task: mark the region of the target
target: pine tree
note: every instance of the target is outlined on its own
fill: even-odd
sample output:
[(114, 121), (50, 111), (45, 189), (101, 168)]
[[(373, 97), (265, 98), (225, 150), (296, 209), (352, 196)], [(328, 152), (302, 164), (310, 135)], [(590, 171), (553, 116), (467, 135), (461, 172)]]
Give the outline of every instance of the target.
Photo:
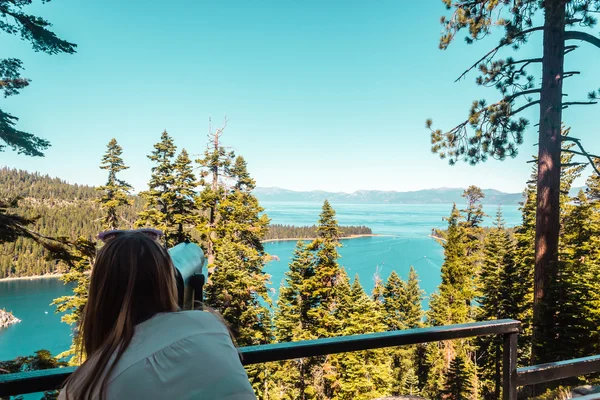
[[(0, 0), (0, 13), (4, 19), (0, 29), (9, 34), (19, 34), (23, 40), (28, 41), (36, 52), (40, 51), (50, 55), (64, 53), (73, 55), (76, 51), (76, 45), (61, 39), (48, 29), (52, 24), (40, 17), (28, 14), (22, 9), (33, 2), (31, 1)], [(4, 152), (6, 147), (10, 147), (13, 151), (30, 156), (44, 157), (43, 151), (51, 145), (48, 141), (34, 135), (14, 128), (18, 118), (0, 109), (0, 144), (0, 152)], [(21, 77), (20, 73), (23, 68), (22, 60), (14, 58), (0, 59), (0, 73), (2, 80), (0, 87), (5, 97), (17, 94), (31, 83), (29, 79)]]
[[(541, 344), (552, 337), (552, 324), (544, 308), (546, 303), (551, 304), (553, 300), (543, 298), (550, 292), (546, 289), (557, 278), (560, 220), (559, 206), (561, 159), (561, 142), (579, 140), (561, 138), (562, 109), (579, 104), (594, 104), (598, 96), (598, 91), (590, 92), (588, 101), (567, 101), (563, 88), (563, 80), (578, 75), (577, 71), (564, 71), (565, 55), (577, 50), (578, 46), (567, 44), (573, 40), (584, 41), (598, 48), (598, 37), (587, 32), (574, 30), (575, 26), (594, 27), (598, 21), (593, 16), (600, 6), (599, 0), (568, 1), (558, 0), (536, 1), (455, 1), (443, 0), (452, 16), (440, 18), (445, 31), (440, 38), (440, 48), (445, 50), (461, 31), (468, 30), (467, 43), (476, 43), (491, 33), (494, 27), (504, 27), (499, 43), (461, 75), (460, 79), (475, 68), (481, 73), (476, 79), (477, 84), (498, 89), (501, 96), (498, 102), (474, 101), (465, 120), (447, 132), (431, 130), (432, 150), (444, 158), (448, 157), (452, 165), (462, 158), (474, 165), (490, 157), (502, 160), (516, 155), (530, 121), (520, 115), (532, 106), (539, 106), (538, 150), (537, 199), (534, 316), (535, 321), (533, 335), (536, 345), (534, 353), (535, 363), (544, 362), (546, 354)], [(509, 48), (516, 50), (527, 44), (530, 37), (541, 33), (544, 39), (537, 42), (542, 44), (535, 55), (525, 59), (501, 58)], [(539, 82), (527, 69), (541, 67), (542, 73)], [(431, 129), (432, 123), (429, 119), (426, 125)]]
[(524, 192), (524, 196), (525, 200), (521, 203), (521, 224), (515, 228), (516, 249), (515, 254), (515, 263), (516, 273), (519, 277), (519, 285), (513, 288), (513, 292), (518, 299), (517, 301), (518, 306), (521, 311), (521, 317), (517, 319), (522, 323), (522, 330), (518, 339), (518, 366), (525, 366), (530, 365), (531, 359), (531, 351), (533, 316), (533, 290), (535, 255), (536, 195), (537, 165), (532, 168), (532, 175)]
[[(445, 260), (441, 269), (442, 282), (439, 287), (439, 295), (431, 298), (429, 316), (430, 324), (435, 326), (470, 322), (473, 312), (471, 303), (475, 297), (474, 282), (475, 273), (467, 258), (468, 244), (465, 229), (460, 223), (462, 216), (454, 204), (450, 217), (448, 219), (447, 240), (443, 243)], [(442, 296), (446, 301), (439, 300)]]
[[(587, 178), (586, 184), (586, 195), (589, 201), (593, 203), (597, 203), (600, 199), (600, 175), (593, 173)], [(600, 159), (596, 158), (595, 161), (595, 168), (598, 169), (600, 168)]]
[(167, 246), (171, 247), (177, 244), (177, 227), (173, 219), (173, 205), (176, 194), (173, 189), (175, 182), (175, 175), (174, 164), (172, 160), (176, 152), (176, 148), (171, 137), (165, 129), (161, 136), (161, 141), (154, 145), (154, 150), (148, 158), (156, 164), (152, 168), (152, 173), (148, 190), (140, 193), (140, 195), (146, 202), (143, 211), (138, 214), (138, 218), (135, 224), (138, 227), (150, 227), (162, 230), (165, 234), (165, 239)]
[(203, 188), (198, 197), (198, 208), (204, 211), (201, 222), (198, 226), (198, 230), (206, 253), (209, 276), (213, 269), (219, 240), (217, 235), (216, 228), (218, 220), (219, 206), (221, 202), (226, 196), (225, 189), (220, 182), (230, 178), (230, 169), (235, 156), (234, 152), (228, 152), (220, 141), (226, 127), (227, 121), (226, 118), (223, 126), (214, 132), (209, 131), (208, 137), (209, 142), (203, 156), (203, 158), (196, 160), (201, 169), (199, 185)]
[(104, 229), (117, 229), (124, 223), (123, 218), (117, 213), (120, 207), (132, 205), (132, 202), (128, 197), (132, 188), (127, 182), (117, 178), (118, 173), (129, 168), (124, 163), (121, 157), (122, 153), (122, 148), (117, 142), (113, 137), (107, 146), (107, 150), (102, 159), (100, 168), (108, 171), (108, 176), (107, 183), (103, 186), (98, 187), (97, 190), (101, 191), (101, 196), (98, 200), (104, 213), (103, 222)]
[(317, 230), (317, 237), (309, 246), (309, 250), (315, 252), (315, 278), (309, 282), (310, 286), (306, 289), (311, 290), (319, 305), (309, 311), (309, 315), (313, 320), (317, 322), (314, 333), (317, 337), (329, 337), (336, 332), (336, 323), (335, 319), (330, 311), (333, 307), (334, 299), (334, 291), (341, 269), (337, 261), (340, 257), (337, 248), (342, 245), (339, 241), (340, 233), (337, 221), (335, 218), (335, 212), (327, 200), (326, 200), (323, 205)]
[[(424, 294), (419, 286), (416, 272), (411, 265), (408, 282), (403, 282), (393, 270), (389, 277), (383, 289), (383, 313), (387, 330), (413, 329), (422, 326), (423, 311), (420, 305)], [(390, 392), (394, 395), (416, 393), (418, 384), (417, 365), (418, 346), (405, 346), (390, 350), (393, 380)]]
[[(339, 255), (337, 248), (342, 245), (339, 241), (340, 233), (334, 210), (326, 199), (323, 205), (318, 224), (316, 239), (308, 245), (308, 250), (314, 253), (314, 268), (315, 274), (313, 278), (306, 282), (306, 290), (312, 295), (315, 306), (310, 309), (307, 314), (314, 323), (311, 327), (311, 333), (314, 337), (321, 338), (337, 336), (340, 328), (339, 321), (339, 310), (337, 315), (331, 311), (336, 309), (336, 299), (342, 293), (337, 286), (344, 283), (343, 278), (340, 282), (343, 271), (338, 263)], [(334, 389), (331, 385), (337, 379), (331, 363), (331, 356), (326, 356), (320, 364), (313, 369), (313, 375), (320, 377), (316, 381), (318, 396), (331, 397)]]
[(556, 347), (552, 346), (549, 350), (556, 361), (593, 355), (598, 348), (598, 343), (589, 339), (598, 335), (598, 320), (593, 317), (599, 313), (591, 311), (597, 307), (598, 292), (600, 288), (598, 281), (598, 260), (599, 251), (596, 247), (600, 239), (594, 234), (599, 231), (593, 224), (593, 210), (583, 191), (580, 191), (572, 203), (564, 207), (566, 214), (564, 219), (561, 243), (560, 265), (558, 279), (551, 285), (551, 289), (556, 291), (553, 296), (560, 299), (555, 306), (554, 331), (560, 338)]
[(481, 201), (485, 196), (482, 190), (478, 186), (470, 185), (464, 192), (462, 196), (467, 199), (467, 208), (461, 211), (465, 216), (464, 226), (471, 228), (479, 227), (483, 220), (486, 215), (484, 214), (482, 205)]
[(403, 318), (404, 324), (407, 329), (414, 329), (422, 326), (424, 313), (421, 304), (424, 298), (425, 292), (420, 288), (419, 281), (416, 271), (412, 265), (409, 270), (409, 275), (405, 287), (403, 299), (404, 299), (403, 306)]
[(256, 285), (257, 276), (247, 266), (262, 263), (262, 259), (249, 253), (243, 245), (226, 239), (223, 243), (216, 260), (218, 266), (213, 274), (213, 283), (206, 286), (206, 303), (212, 307), (220, 311), (224, 318), (229, 323), (240, 346), (247, 346), (264, 344), (270, 341), (269, 333), (270, 325), (268, 308), (260, 304), (260, 299), (267, 294)]
[(174, 177), (172, 189), (174, 196), (171, 209), (173, 223), (176, 227), (174, 234), (174, 243), (181, 243), (191, 239), (191, 230), (199, 223), (200, 219), (196, 209), (195, 192), (197, 185), (193, 170), (192, 163), (186, 150), (183, 148), (173, 165)]
[[(282, 333), (276, 333), (276, 337), (289, 339), (304, 338), (321, 338), (341, 335), (346, 326), (347, 316), (351, 314), (351, 291), (346, 274), (338, 264), (339, 230), (333, 209), (327, 201), (323, 205), (317, 229), (317, 237), (304, 248), (298, 246), (287, 276), (288, 289), (282, 289), (282, 297), (275, 321), (278, 328), (283, 328)], [(335, 363), (339, 361), (339, 357), (325, 356), (304, 360), (297, 363), (293, 373), (288, 379), (279, 373), (278, 382), (281, 388), (292, 388), (292, 393), (299, 393), (300, 398), (313, 399), (331, 398), (340, 388), (340, 377)], [(300, 387), (289, 384), (294, 376), (311, 376), (308, 384), (301, 383)], [(298, 311), (298, 299), (303, 304), (298, 316)], [(301, 322), (301, 329), (292, 329)]]
[[(389, 394), (389, 388), (391, 383), (390, 366), (390, 359), (385, 350), (373, 350), (369, 351), (351, 352), (329, 357), (335, 373), (328, 376), (331, 381), (329, 385), (332, 389), (330, 398), (337, 399), (371, 399)], [(339, 325), (338, 335), (346, 336), (384, 331), (385, 327), (380, 309), (374, 303), (365, 293), (357, 275), (350, 287), (345, 271), (341, 271), (335, 293), (335, 316)]]
[(418, 396), (420, 393), (418, 376), (415, 367), (410, 367), (407, 371), (402, 380), (401, 385), (401, 393), (411, 396)]
[[(438, 292), (434, 293), (430, 296), (430, 308), (427, 314), (428, 324), (438, 326), (471, 322), (475, 314), (474, 303), (476, 293), (475, 286), (476, 267), (473, 263), (473, 258), (469, 256), (469, 250), (477, 247), (474, 243), (477, 239), (468, 234), (479, 227), (474, 225), (469, 226), (462, 222), (463, 217), (454, 204), (448, 222), (448, 227), (443, 244), (445, 260), (441, 269), (442, 281), (438, 288)], [(456, 354), (460, 355), (471, 368), (472, 341), (466, 340), (434, 343), (427, 346), (428, 377), (424, 390), (427, 395), (438, 399), (444, 389), (446, 372), (452, 358)]]
[[(315, 275), (312, 255), (307, 249), (303, 241), (298, 241), (289, 269), (286, 273), (285, 285), (280, 288), (278, 301), (274, 319), (275, 337), (278, 342), (288, 342), (314, 339), (310, 332), (314, 331), (313, 327), (315, 322), (308, 316), (308, 311), (315, 306), (313, 294), (304, 287)], [(281, 362), (275, 374), (275, 379), (279, 393), (285, 394), (286, 398), (303, 400), (316, 398), (317, 389), (313, 383), (311, 372), (318, 363), (320, 358), (304, 358), (296, 360)]]
[[(542, 307), (542, 313), (546, 335), (540, 336), (538, 341), (533, 344), (532, 351), (544, 354), (544, 359), (550, 362), (565, 359), (564, 350), (570, 347), (574, 352), (577, 345), (568, 336), (577, 334), (569, 333), (572, 325), (577, 325), (578, 314), (572, 307), (568, 298), (580, 290), (577, 275), (573, 268), (581, 264), (565, 262), (564, 249), (568, 244), (565, 230), (569, 225), (569, 220), (574, 206), (570, 197), (569, 193), (575, 180), (580, 176), (584, 166), (573, 162), (574, 155), (571, 151), (573, 143), (563, 142), (562, 148), (564, 152), (561, 156), (561, 163), (566, 166), (561, 170), (560, 185), (560, 218), (562, 234), (559, 249), (559, 263), (554, 267), (556, 274), (551, 282), (545, 286), (546, 292)], [(567, 138), (569, 134), (569, 128), (563, 128), (562, 132), (563, 138)], [(583, 243), (577, 242), (573, 247), (580, 247)], [(578, 227), (571, 227), (571, 231), (581, 229)], [(552, 386), (558, 383), (554, 383), (546, 386)], [(578, 299), (573, 301), (579, 302), (582, 300)], [(575, 240), (583, 240), (583, 237)], [(569, 345), (568, 341), (574, 344)], [(580, 219), (579, 223), (584, 223)]]
[(374, 287), (371, 296), (375, 303), (381, 306), (383, 306), (384, 299), (383, 298), (384, 288), (384, 284), (379, 274), (378, 268), (374, 275)]
[[(270, 313), (268, 309), (271, 305), (267, 284), (271, 277), (263, 271), (269, 256), (265, 253), (262, 241), (268, 229), (269, 220), (252, 191), (255, 185), (247, 170), (246, 162), (239, 156), (233, 168), (230, 168), (229, 157), (235, 157), (231, 152), (223, 162), (224, 150), (218, 143), (218, 136), (216, 136), (215, 148), (213, 152), (207, 151), (205, 159), (201, 161), (202, 165), (217, 176), (216, 185), (207, 186), (206, 173), (202, 174), (201, 184), (205, 186), (198, 200), (198, 204), (204, 212), (197, 229), (201, 232), (203, 244), (207, 250), (209, 265), (209, 272), (205, 298), (207, 303), (221, 312), (224, 317), (231, 325), (240, 345), (246, 346), (270, 343), (272, 339)], [(267, 397), (271, 387), (271, 367), (266, 365), (249, 366), (247, 370), (256, 393), (260, 398)]]
[(451, 362), (446, 380), (445, 398), (449, 400), (469, 400), (473, 397), (474, 386), (473, 382), (474, 378), (472, 370), (470, 369), (462, 355), (457, 355)]
[(387, 327), (387, 330), (400, 330), (407, 329), (402, 311), (404, 307), (403, 301), (404, 289), (405, 284), (394, 269), (390, 274), (384, 286), (382, 295), (383, 299), (384, 321)]
[(308, 316), (308, 310), (315, 306), (311, 293), (305, 289), (306, 282), (313, 278), (315, 274), (312, 255), (307, 249), (303, 241), (299, 241), (296, 246), (289, 269), (286, 273), (285, 285), (280, 288), (274, 322), (276, 327), (276, 337), (279, 342), (287, 342), (308, 339), (310, 327), (314, 322)]
[[(600, 245), (600, 195), (600, 177), (597, 173), (592, 173), (586, 182), (587, 186), (586, 196), (589, 204), (590, 212), (587, 223), (585, 224), (586, 228), (590, 230), (589, 234), (590, 238), (589, 242), (583, 245), (589, 253), (584, 261), (590, 266), (581, 278), (586, 286), (586, 290), (590, 295), (588, 303), (588, 318), (593, 321), (600, 321), (600, 282), (598, 278), (600, 275)], [(594, 354), (600, 354), (600, 328), (597, 327), (590, 332), (590, 342), (595, 344)], [(600, 159), (595, 159), (596, 169), (600, 168)], [(582, 204), (586, 203), (581, 200)]]
[[(497, 212), (495, 226), (487, 235), (484, 242), (484, 260), (481, 272), (478, 278), (479, 297), (478, 302), (480, 304), (478, 316), (478, 320), (483, 321), (508, 318), (519, 318), (521, 315), (519, 307), (523, 304), (524, 299), (514, 298), (520, 292), (516, 290), (520, 279), (515, 266), (515, 245), (509, 233), (505, 228), (500, 206)], [(482, 378), (484, 386), (483, 398), (496, 399), (500, 398), (501, 382), (501, 343), (500, 338), (490, 337), (478, 338), (479, 351), (478, 363), (482, 371)]]
[(239, 156), (236, 159), (235, 166), (231, 169), (229, 178), (234, 182), (232, 188), (224, 191), (225, 195), (217, 207), (217, 218), (214, 229), (217, 239), (221, 239), (227, 237), (234, 238), (234, 240), (242, 242), (264, 255), (264, 247), (262, 242), (268, 230), (268, 226), (270, 221), (267, 215), (263, 214), (264, 210), (260, 205), (256, 197), (252, 193), (255, 187), (255, 182), (250, 176), (247, 170), (247, 165), (243, 157)]

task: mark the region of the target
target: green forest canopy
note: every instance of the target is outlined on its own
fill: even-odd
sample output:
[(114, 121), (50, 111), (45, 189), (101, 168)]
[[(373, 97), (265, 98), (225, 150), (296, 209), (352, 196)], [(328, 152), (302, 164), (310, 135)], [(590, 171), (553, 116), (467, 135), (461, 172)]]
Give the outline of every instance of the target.
[[(92, 238), (103, 230), (102, 225), (103, 214), (100, 206), (96, 201), (100, 195), (96, 188), (86, 185), (70, 184), (58, 178), (53, 178), (46, 175), (8, 168), (0, 168), (0, 198), (12, 198), (16, 196), (21, 198), (19, 208), (14, 211), (26, 217), (39, 217), (31, 229), (45, 236), (75, 238), (80, 236)], [(0, 278), (40, 275), (61, 272), (56, 261), (46, 259), (48, 252), (39, 244), (29, 239), (20, 237), (15, 243), (0, 244)], [(316, 227), (302, 227), (272, 224), (265, 238), (266, 240), (296, 238), (315, 238)], [(133, 206), (123, 208), (124, 218), (128, 220), (132, 227), (138, 213), (143, 209), (143, 200), (137, 196), (129, 196)], [(358, 227), (349, 226), (340, 228), (345, 236), (372, 234), (371, 228), (362, 226)]]

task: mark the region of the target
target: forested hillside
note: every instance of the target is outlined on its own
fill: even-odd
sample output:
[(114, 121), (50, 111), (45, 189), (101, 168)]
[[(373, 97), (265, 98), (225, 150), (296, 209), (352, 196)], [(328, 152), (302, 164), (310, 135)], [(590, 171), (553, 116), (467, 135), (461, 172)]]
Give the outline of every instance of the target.
[[(20, 197), (18, 213), (27, 217), (39, 217), (31, 228), (40, 234), (53, 237), (92, 237), (102, 230), (100, 206), (95, 201), (100, 194), (94, 187), (66, 183), (60, 179), (26, 171), (3, 168), (0, 171), (0, 198)], [(56, 261), (46, 260), (47, 252), (42, 246), (31, 240), (20, 237), (16, 242), (0, 245), (0, 278), (47, 274), (55, 272), (57, 267)], [(123, 214), (131, 225), (135, 219), (136, 213), (141, 210), (142, 202), (138, 197), (132, 197), (133, 205), (124, 209)]]
[[(51, 237), (93, 237), (103, 230), (102, 219), (104, 215), (97, 201), (101, 194), (96, 188), (86, 185), (70, 184), (58, 178), (4, 167), (0, 169), (0, 198), (9, 198), (20, 197), (18, 209), (10, 210), (26, 217), (39, 217), (31, 228), (40, 234)], [(53, 260), (47, 260), (48, 252), (39, 244), (29, 239), (21, 237), (14, 243), (0, 244), (0, 278), (40, 275), (61, 272), (57, 262)], [(270, 225), (264, 240), (299, 238), (314, 238), (316, 234), (316, 226), (300, 227), (274, 224)], [(138, 213), (143, 210), (143, 200), (138, 196), (128, 196), (132, 206), (122, 207), (121, 218), (125, 219), (122, 226), (134, 226)], [(363, 226), (345, 226), (340, 228), (344, 237), (372, 234), (371, 228)]]

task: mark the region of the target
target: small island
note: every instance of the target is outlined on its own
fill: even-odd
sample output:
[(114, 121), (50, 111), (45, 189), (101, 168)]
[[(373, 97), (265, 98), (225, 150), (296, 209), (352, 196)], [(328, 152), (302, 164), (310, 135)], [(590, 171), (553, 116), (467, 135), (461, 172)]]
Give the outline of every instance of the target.
[(22, 321), (17, 318), (10, 312), (8, 312), (4, 309), (0, 309), (0, 329), (4, 328)]
[[(265, 237), (263, 243), (279, 241), (288, 241), (313, 240), (317, 235), (317, 226), (301, 226), (274, 224), (271, 224)], [(362, 237), (380, 236), (373, 233), (370, 227), (364, 226), (339, 226), (339, 230), (341, 235), (340, 239), (350, 239)]]

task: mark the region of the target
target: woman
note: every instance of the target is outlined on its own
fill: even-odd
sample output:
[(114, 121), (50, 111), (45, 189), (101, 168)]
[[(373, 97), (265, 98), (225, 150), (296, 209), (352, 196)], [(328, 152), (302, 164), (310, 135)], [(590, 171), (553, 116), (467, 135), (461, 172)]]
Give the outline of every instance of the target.
[(171, 400), (188, 399), (256, 399), (226, 326), (212, 313), (201, 311), (178, 311), (176, 286), (173, 266), (168, 253), (158, 242), (163, 233), (151, 230), (115, 232), (100, 236), (106, 243), (99, 251), (91, 274), (88, 301), (83, 312), (80, 327), (81, 348), (80, 355), (88, 358), (66, 381), (58, 400), (100, 399), (167, 399)]

